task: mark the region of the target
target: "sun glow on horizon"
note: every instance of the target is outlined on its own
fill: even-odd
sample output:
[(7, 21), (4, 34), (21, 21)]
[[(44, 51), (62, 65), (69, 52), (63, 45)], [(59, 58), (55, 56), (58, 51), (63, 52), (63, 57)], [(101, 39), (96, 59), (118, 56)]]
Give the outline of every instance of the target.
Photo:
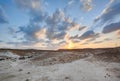
[(67, 49), (74, 49), (75, 46), (73, 42), (71, 41), (70, 41), (67, 46)]

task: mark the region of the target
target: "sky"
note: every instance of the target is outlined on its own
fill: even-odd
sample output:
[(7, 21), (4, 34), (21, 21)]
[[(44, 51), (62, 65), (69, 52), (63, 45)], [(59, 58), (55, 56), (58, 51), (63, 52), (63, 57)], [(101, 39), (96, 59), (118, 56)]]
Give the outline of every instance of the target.
[(115, 47), (120, 46), (120, 0), (0, 0), (0, 48), (7, 48), (28, 49), (43, 49), (47, 50), (64, 49), (69, 49), (90, 48), (102, 48)]

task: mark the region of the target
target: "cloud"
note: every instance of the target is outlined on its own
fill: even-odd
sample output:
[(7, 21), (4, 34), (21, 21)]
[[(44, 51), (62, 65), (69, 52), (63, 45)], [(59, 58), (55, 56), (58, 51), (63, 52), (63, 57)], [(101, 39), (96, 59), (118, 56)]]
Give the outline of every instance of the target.
[(82, 2), (81, 9), (82, 9), (86, 11), (91, 11), (93, 7), (92, 2), (92, 0), (80, 0), (81, 4)]
[(102, 43), (104, 41), (95, 41), (97, 42), (92, 42), (95, 44)]
[(32, 43), (27, 41), (23, 41), (21, 42), (6, 42), (6, 44), (19, 45), (28, 45)]
[(70, 0), (68, 3), (68, 5), (72, 5), (74, 2), (74, 0)]
[[(36, 48), (34, 47), (33, 47), (35, 43), (36, 42), (27, 41), (23, 41), (17, 42), (19, 41), (15, 42), (17, 41), (12, 41), (4, 43), (8, 46), (8, 45), (11, 46), (13, 46), (11, 47), (16, 49), (17, 48), (21, 49), (28, 48), (26, 49), (31, 48)], [(8, 47), (7, 46), (7, 48), (8, 48)]]
[(35, 12), (42, 11), (42, 7), (43, 9), (42, 5), (43, 7), (42, 2), (41, 0), (14, 0), (18, 7), (24, 10), (28, 10), (29, 12), (34, 11)]
[(41, 29), (34, 33), (34, 36), (38, 39), (42, 39), (46, 38), (46, 28), (41, 28)]
[[(92, 10), (93, 8), (92, 0), (79, 0), (80, 2), (80, 6), (79, 4), (80, 8), (84, 11), (88, 11), (87, 12)], [(64, 8), (64, 10), (65, 12), (71, 8), (73, 8), (71, 7), (76, 4), (73, 4), (77, 1), (73, 0), (69, 0), (68, 3)]]
[(81, 26), (80, 28), (79, 26), (79, 31), (80, 31), (86, 28), (88, 26)]
[[(53, 39), (57, 37), (58, 36), (62, 37), (63, 36), (64, 36), (66, 28), (63, 24), (65, 24), (64, 19), (65, 18), (64, 13), (61, 9), (57, 9), (52, 15), (47, 17), (46, 22), (46, 23), (48, 27), (46, 33), (48, 39)], [(62, 35), (62, 33), (63, 33), (63, 34)]]
[(36, 34), (35, 33), (39, 31), (40, 31), (41, 27), (38, 25), (31, 24), (27, 26), (21, 26), (19, 27), (19, 31), (15, 32), (17, 33), (21, 33), (21, 31), (24, 35), (24, 38), (29, 41), (33, 41), (37, 40)]
[[(35, 14), (31, 17), (30, 15), (30, 23), (29, 25), (25, 27), (23, 26), (19, 27), (21, 32), (23, 32), (25, 37), (26, 38), (30, 40), (33, 39), (37, 38), (34, 36), (34, 33), (38, 32), (37, 33), (39, 32), (37, 31), (41, 31), (40, 26), (41, 20), (37, 19), (39, 20), (39, 22), (34, 19), (38, 18), (42, 19), (42, 22), (44, 22), (46, 30), (45, 35), (46, 33), (46, 37), (50, 40), (55, 39), (60, 39), (64, 38), (64, 34), (65, 35), (68, 28), (68, 26), (69, 28), (71, 24), (72, 26), (72, 21), (69, 20), (69, 18), (65, 17), (65, 13), (60, 9), (56, 9), (56, 11), (51, 15), (48, 14), (44, 17), (43, 15), (42, 18), (36, 14), (39, 14), (43, 12), (39, 12), (39, 10), (34, 9), (31, 5), (30, 3), (22, 4), (24, 3), (20, 4), (21, 5), (23, 5), (23, 7), (26, 7), (26, 5), (28, 10), (29, 8), (33, 15), (33, 11)], [(33, 24), (36, 24), (36, 22), (38, 26), (36, 27), (37, 26)], [(25, 2), (27, 1), (21, 0)], [(35, 0), (31, 0), (32, 2)], [(20, 0), (19, 4), (21, 2)]]
[(118, 37), (120, 35), (120, 31), (118, 31), (117, 33)]
[(113, 5), (111, 4), (115, 1), (113, 0), (110, 1), (112, 2), (109, 2), (109, 6), (106, 7), (99, 16), (95, 18), (94, 22), (98, 22), (99, 20), (100, 24), (105, 24), (105, 23), (113, 21), (114, 19), (120, 16), (120, 2)]
[(46, 48), (47, 47), (46, 43), (45, 43), (38, 42), (34, 44), (33, 47), (36, 48)]
[[(73, 23), (72, 27), (69, 28), (69, 31), (74, 30), (76, 30), (80, 32), (81, 31), (87, 27), (88, 26), (80, 26), (79, 24), (75, 23)], [(75, 35), (70, 37), (70, 39), (80, 39), (79, 35), (77, 34)]]
[(80, 44), (82, 45), (85, 45), (90, 43), (86, 42), (84, 43)]
[[(77, 39), (81, 40), (88, 39), (87, 42), (89, 41), (89, 42), (94, 40), (99, 37), (100, 37), (100, 33), (96, 33), (92, 30), (91, 30), (84, 32), (80, 37), (78, 34), (70, 37), (70, 39)], [(86, 26), (82, 26), (78, 28), (79, 31), (84, 30), (82, 29), (86, 28)]]
[(71, 28), (70, 26), (69, 31), (74, 30), (82, 31), (84, 29), (88, 27), (86, 26), (82, 26), (79, 24), (73, 21), (71, 23)]
[(108, 25), (107, 25), (104, 27), (102, 32), (105, 33), (110, 33), (116, 31), (120, 29), (120, 22), (116, 22), (118, 23), (112, 23)]
[(74, 43), (79, 43), (81, 41), (79, 40), (75, 39), (71, 41)]
[(47, 14), (43, 11), (44, 9), (43, 5), (42, 4), (42, 0), (14, 0), (17, 5), (19, 8), (24, 10), (28, 12), (30, 16), (30, 21), (33, 22), (39, 22), (40, 21), (41, 22), (45, 20), (43, 19), (45, 19)]
[[(23, 38), (28, 41), (34, 41), (38, 42), (40, 40), (44, 40), (41, 42), (44, 42), (50, 46), (54, 46), (53, 45), (57, 46), (59, 44), (54, 44), (53, 40), (55, 40), (59, 41), (64, 40), (65, 35), (66, 35), (70, 28), (71, 28), (76, 25), (76, 22), (72, 20), (71, 20), (69, 16), (66, 16), (66, 15), (65, 11), (61, 9), (57, 9), (51, 14), (46, 13), (43, 9), (44, 9), (43, 7), (44, 5), (42, 4), (42, 0), (15, 0), (15, 1), (17, 4), (19, 8), (24, 10), (28, 13), (30, 17), (29, 24), (25, 26), (21, 26), (19, 27), (19, 31), (16, 32), (18, 33), (22, 33), (24, 37)], [(71, 4), (73, 3), (68, 3)]]
[(96, 37), (94, 37), (85, 41), (88, 42), (95, 41), (96, 39)]
[(69, 37), (71, 38), (69, 39), (79, 39), (78, 33), (77, 35)]
[(8, 33), (13, 35), (14, 33), (15, 35), (16, 30), (12, 27), (8, 27)]
[(70, 20), (67, 16), (66, 18), (64, 13), (61, 9), (57, 9), (52, 15), (48, 15), (46, 19), (44, 20), (45, 26), (43, 27), (40, 26), (40, 24), (30, 22), (29, 24), (25, 26), (21, 26), (19, 27), (19, 31), (17, 31), (17, 33), (21, 33), (25, 36), (22, 38), (24, 38), (29, 41), (38, 41), (42, 39), (45, 40), (42, 42), (46, 42), (44, 41), (49, 40), (50, 43), (52, 43), (51, 41), (55, 39), (58, 40), (63, 40), (65, 35), (69, 28), (70, 27), (72, 26), (74, 21)]
[(1, 6), (0, 4), (0, 24), (7, 23), (8, 23), (8, 21), (4, 10)]
[(75, 22), (71, 22), (71, 27), (69, 27), (69, 31), (74, 30), (79, 30), (80, 26), (79, 24)]
[(52, 39), (63, 39), (66, 34), (66, 33), (69, 29), (70, 28), (74, 25), (72, 24), (76, 22), (72, 21), (69, 17), (66, 17), (64, 11), (60, 10), (62, 9), (58, 9), (50, 16), (49, 16), (46, 18), (47, 30), (46, 32), (47, 38), (51, 40)]
[(116, 38), (119, 39), (120, 39), (120, 37)]
[(11, 45), (17, 48), (19, 45), (19, 48), (32, 48), (30, 49), (36, 48), (34, 49), (39, 48), (40, 49), (44, 48), (44, 49), (48, 47), (46, 41), (42, 42), (43, 41), (29, 41), (25, 40), (23, 41), (17, 41), (19, 42), (14, 41), (6, 42), (7, 45)]
[(95, 31), (90, 30), (88, 31), (87, 31), (80, 36), (81, 41), (82, 40), (91, 38), (95, 38), (99, 37), (99, 34), (94, 32)]
[(19, 31), (17, 31), (17, 33), (21, 33), (22, 32), (24, 36), (23, 38), (29, 41), (38, 41), (40, 38), (40, 36), (43, 36), (43, 33), (44, 35), (46, 30), (42, 30), (45, 28), (42, 29), (41, 23), (44, 22), (46, 17), (47, 17), (47, 13), (43, 11), (44, 9), (44, 7), (42, 3), (42, 0), (14, 0), (18, 7), (19, 8), (27, 12), (30, 17), (29, 24), (25, 26), (21, 26), (19, 27)]
[(69, 0), (65, 7), (64, 6), (64, 11), (67, 12), (73, 5), (75, 1), (73, 0)]
[(4, 41), (0, 40), (0, 43)]
[(109, 41), (113, 39), (110, 38), (105, 38), (104, 41)]

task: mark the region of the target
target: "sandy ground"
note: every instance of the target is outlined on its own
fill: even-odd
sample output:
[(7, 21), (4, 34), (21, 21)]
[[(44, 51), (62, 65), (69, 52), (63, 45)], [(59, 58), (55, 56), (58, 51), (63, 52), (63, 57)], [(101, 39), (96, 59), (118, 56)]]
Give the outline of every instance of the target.
[[(89, 57), (87, 57), (80, 59), (67, 63), (62, 63), (51, 65), (44, 66), (40, 65), (37, 65), (36, 61), (32, 63), (30, 59), (20, 60), (17, 59), (16, 61), (14, 60), (6, 60), (0, 61), (0, 81), (120, 81), (120, 63), (118, 62), (109, 62), (97, 61), (95, 60), (91, 61), (88, 59), (93, 59), (92, 55), (89, 54)], [(11, 56), (13, 56), (12, 54)], [(15, 57), (17, 57), (16, 55)], [(46, 62), (48, 62), (47, 60)]]

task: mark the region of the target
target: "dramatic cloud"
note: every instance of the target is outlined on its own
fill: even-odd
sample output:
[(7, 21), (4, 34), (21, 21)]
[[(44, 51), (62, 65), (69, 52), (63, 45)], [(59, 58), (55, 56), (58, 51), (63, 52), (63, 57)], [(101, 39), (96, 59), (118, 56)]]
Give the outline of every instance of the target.
[[(21, 31), (24, 35), (24, 37), (26, 40), (33, 41), (38, 41), (40, 39), (48, 39), (50, 44), (52, 44), (52, 40), (63, 40), (67, 32), (71, 28), (75, 27), (76, 25), (76, 22), (72, 20), (68, 17), (66, 15), (65, 11), (64, 11), (61, 9), (57, 9), (51, 14), (50, 15), (46, 13), (43, 9), (44, 4), (43, 6), (42, 1), (43, 0), (15, 0), (16, 4), (17, 2), (18, 7), (24, 10), (29, 13), (30, 18), (29, 23), (31, 23), (26, 26), (23, 26), (19, 27), (19, 34)], [(67, 4), (71, 5), (73, 2), (73, 0), (72, 0)], [(43, 25), (44, 22), (44, 29), (41, 28), (41, 24)], [(82, 27), (80, 30), (84, 29), (86, 27)], [(77, 24), (78, 27), (80, 25), (78, 24)]]
[[(118, 3), (117, 3), (111, 6), (112, 5), (110, 5), (104, 9), (100, 15), (95, 19), (95, 22), (98, 22), (99, 20), (100, 24), (105, 24), (105, 23), (113, 21), (114, 19), (120, 16), (120, 2)], [(111, 0), (111, 4), (113, 1), (114, 0)]]
[[(105, 1), (101, 0), (101, 1), (85, 0), (68, 0), (66, 1), (62, 0), (54, 2), (52, 2), (49, 0), (10, 0), (8, 1), (9, 5), (3, 0), (0, 7), (0, 25), (1, 24), (2, 28), (0, 34), (2, 41), (5, 42), (6, 40), (6, 44), (17, 47), (21, 46), (25, 46), (38, 48), (40, 47), (45, 49), (70, 48), (76, 48), (89, 47), (89, 45), (95, 47), (97, 44), (97, 47), (103, 47), (108, 45), (104, 45), (104, 43), (109, 43), (114, 46), (113, 43), (114, 43), (118, 40), (115, 41), (110, 38), (110, 36), (117, 35), (112, 39), (117, 39), (118, 36), (119, 38), (120, 32), (120, 17), (119, 19), (120, 13), (120, 1), (118, 0), (109, 0)], [(5, 14), (5, 10), (7, 14), (8, 14), (10, 23), (6, 24), (2, 24), (1, 23), (7, 23), (8, 21)], [(94, 9), (100, 9), (98, 10), (92, 10), (94, 6), (94, 3), (96, 8)], [(91, 14), (95, 14), (93, 16), (89, 15)], [(103, 40), (103, 44), (98, 44), (102, 42)], [(81, 7), (83, 11), (80, 10)], [(99, 11), (103, 10), (101, 13)], [(92, 18), (96, 16), (98, 17), (94, 18)], [(60, 3), (61, 4), (63, 5), (61, 7)], [(78, 45), (83, 44), (80, 46)], [(0, 43), (2, 43), (1, 40)], [(108, 2), (107, 4), (105, 3)], [(98, 4), (100, 5), (95, 5)]]
[(86, 11), (91, 11), (93, 7), (92, 2), (92, 0), (80, 0), (80, 1), (82, 4), (81, 8)]
[(51, 40), (52, 39), (63, 39), (66, 34), (67, 31), (72, 27), (73, 27), (75, 22), (70, 19), (70, 18), (65, 16), (65, 14), (61, 9), (57, 9), (52, 15), (47, 17), (46, 21), (47, 27), (47, 31), (46, 32), (47, 38)]
[(99, 36), (98, 32), (97, 35), (94, 31), (90, 30), (88, 31), (87, 31), (82, 35), (80, 37), (81, 41), (82, 40), (90, 38), (95, 38), (99, 37)]
[(0, 24), (4, 23), (8, 23), (8, 21), (5, 13), (3, 8), (2, 8), (0, 4)]
[(108, 33), (116, 31), (120, 29), (120, 22), (116, 23), (114, 23), (107, 25), (104, 27), (102, 32), (104, 33)]
[[(43, 11), (43, 5), (41, 3), (43, 2), (40, 0), (15, 0), (15, 1), (19, 7), (29, 12), (30, 18), (30, 24), (28, 26), (24, 27), (25, 26), (21, 27), (23, 26), (20, 27), (20, 31), (23, 32), (26, 39), (31, 40), (38, 38), (36, 37), (40, 38), (41, 35), (37, 35), (41, 33), (39, 32), (42, 31), (40, 27), (40, 23), (43, 22), (42, 24), (44, 23), (46, 29), (45, 30), (45, 34), (47, 39), (51, 40), (56, 39), (60, 39), (64, 38), (65, 35), (68, 28), (69, 27), (72, 25), (73, 21), (69, 21), (71, 20), (67, 17), (65, 17), (65, 15), (64, 11), (60, 10), (62, 9), (58, 9), (52, 14), (50, 15), (45, 13), (47, 12)], [(37, 23), (38, 26), (37, 27), (33, 24), (36, 23)], [(68, 3), (71, 4), (71, 3), (72, 2)]]

